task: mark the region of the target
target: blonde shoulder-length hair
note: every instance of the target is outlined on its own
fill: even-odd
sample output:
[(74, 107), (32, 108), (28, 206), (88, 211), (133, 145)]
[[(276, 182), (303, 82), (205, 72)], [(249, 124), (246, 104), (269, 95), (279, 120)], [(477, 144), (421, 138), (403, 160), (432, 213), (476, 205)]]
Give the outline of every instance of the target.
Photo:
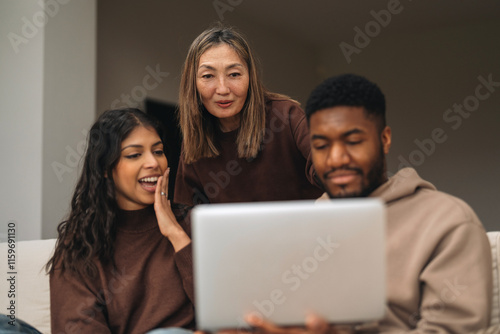
[(232, 28), (218, 25), (201, 33), (193, 42), (190, 47), (183, 67), (179, 95), (179, 122), (183, 137), (184, 161), (191, 164), (202, 158), (219, 156), (219, 151), (215, 142), (215, 132), (219, 126), (218, 119), (207, 111), (202, 102), (197, 89), (196, 82), (197, 70), (201, 55), (213, 46), (225, 43), (234, 49), (238, 55), (247, 64), (249, 75), (249, 86), (246, 101), (240, 113), (240, 125), (237, 139), (238, 157), (243, 158), (255, 158), (259, 151), (265, 132), (265, 103), (270, 100), (292, 100), (287, 96), (270, 92), (265, 89), (260, 78), (256, 65), (256, 61), (248, 44), (242, 34)]

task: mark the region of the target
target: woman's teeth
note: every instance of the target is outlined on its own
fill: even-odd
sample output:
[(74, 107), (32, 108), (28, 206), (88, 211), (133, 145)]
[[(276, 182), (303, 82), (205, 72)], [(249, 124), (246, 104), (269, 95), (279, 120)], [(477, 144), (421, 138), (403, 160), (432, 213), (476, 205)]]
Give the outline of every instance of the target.
[(147, 178), (140, 179), (139, 182), (141, 182), (156, 183), (158, 181), (158, 177), (145, 177)]

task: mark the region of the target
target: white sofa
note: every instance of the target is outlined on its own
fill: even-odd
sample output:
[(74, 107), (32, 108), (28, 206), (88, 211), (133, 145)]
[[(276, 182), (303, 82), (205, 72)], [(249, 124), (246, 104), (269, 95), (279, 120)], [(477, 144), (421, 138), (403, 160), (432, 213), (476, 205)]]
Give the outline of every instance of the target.
[[(50, 239), (46, 240), (20, 241), (15, 243), (15, 266), (14, 270), (2, 269), (3, 273), (9, 275), (6, 273), (11, 271), (15, 272), (15, 315), (17, 319), (21, 319), (33, 326), (43, 333), (50, 333), (50, 308), (49, 277), (45, 273), (45, 265), (52, 254), (55, 244), (55, 239)], [(0, 281), (0, 313), (5, 314), (10, 303), (14, 299), (9, 298), (10, 283), (2, 277)], [(2, 260), (7, 258), (8, 243), (0, 243), (0, 256)]]
[[(52, 254), (55, 243), (55, 239), (47, 240), (25, 241), (16, 242), (16, 264), (14, 270), (3, 269), (5, 273), (11, 271), (15, 272), (16, 283), (15, 292), (16, 297), (15, 302), (15, 315), (17, 319), (21, 319), (29, 323), (43, 333), (50, 333), (50, 305), (49, 280), (45, 272), (44, 266)], [(488, 236), (492, 247), (494, 288), (493, 293), (493, 305), (490, 330), (481, 331), (480, 333), (487, 334), (500, 333), (500, 232), (488, 232)], [(0, 309), (0, 313), (4, 313), (9, 306), (12, 299), (8, 298), (8, 293), (10, 285), (7, 279), (2, 278), (0, 281)], [(0, 258), (7, 259), (7, 243), (0, 243)]]

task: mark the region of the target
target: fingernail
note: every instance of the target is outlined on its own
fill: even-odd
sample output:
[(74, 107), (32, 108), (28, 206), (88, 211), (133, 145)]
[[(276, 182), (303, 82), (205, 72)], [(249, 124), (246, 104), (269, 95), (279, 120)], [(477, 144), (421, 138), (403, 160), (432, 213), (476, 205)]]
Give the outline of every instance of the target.
[(262, 318), (256, 314), (255, 313), (251, 313), (247, 315), (246, 315), (245, 319), (248, 324), (256, 326), (262, 323)]
[(319, 329), (321, 326), (322, 325), (318, 318), (316, 316), (312, 316), (310, 315), (306, 317), (306, 323), (308, 327), (314, 330), (315, 329)]
[(322, 325), (317, 319), (313, 319), (310, 324), (310, 326), (311, 328), (316, 330), (321, 328), (322, 326)]

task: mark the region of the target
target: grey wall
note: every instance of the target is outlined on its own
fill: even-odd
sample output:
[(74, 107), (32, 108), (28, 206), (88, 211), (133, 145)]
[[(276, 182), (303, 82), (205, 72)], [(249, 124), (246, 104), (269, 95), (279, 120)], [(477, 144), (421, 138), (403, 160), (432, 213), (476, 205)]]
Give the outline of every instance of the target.
[[(142, 97), (146, 96), (167, 102), (177, 103), (181, 68), (190, 45), (196, 36), (220, 18), (211, 1), (196, 1), (192, 0), (172, 2), (147, 1), (139, 2), (112, 0), (98, 2), (98, 55), (97, 108), (98, 113), (115, 106), (133, 105), (142, 106)], [(311, 45), (284, 33), (255, 22), (243, 15), (244, 11), (235, 9), (222, 15), (225, 24), (236, 26), (247, 36), (261, 62), (265, 83), (269, 89), (289, 95), (305, 103), (309, 88), (318, 80), (315, 69), (317, 53)], [(169, 72), (168, 76), (163, 73), (159, 84), (153, 86), (154, 80), (146, 79), (146, 86), (143, 81), (149, 74), (147, 67), (156, 69), (157, 65), (161, 72)]]
[[(498, 40), (500, 21), (491, 21), (450, 28), (404, 34), (385, 30), (376, 37), (358, 54), (353, 54), (350, 65), (339, 48), (340, 41), (336, 41), (322, 51), (323, 76), (347, 72), (359, 73), (378, 83), (386, 95), (388, 122), (393, 131), (393, 145), (388, 157), (389, 171), (393, 172), (406, 165), (416, 168), (420, 175), (432, 182), (440, 189), (464, 199), (473, 207), (488, 230), (500, 230), (500, 144), (498, 128), (500, 124), (500, 44)], [(484, 86), (478, 77), (491, 78), (496, 84), (491, 89), (479, 88), (479, 98), (475, 98), (477, 86)], [(465, 103), (462, 114), (447, 111)], [(432, 132), (437, 130), (440, 135), (433, 139)]]
[(0, 9), (0, 30), (3, 36), (11, 36), (16, 43), (12, 44), (8, 38), (1, 38), (0, 43), (0, 99), (2, 107), (0, 113), (0, 141), (2, 145), (2, 162), (0, 166), (0, 172), (3, 176), (0, 185), (1, 239), (5, 240), (8, 222), (14, 222), (16, 226), (16, 236), (31, 239), (39, 239), (41, 235), (41, 182), (42, 142), (43, 74), (43, 30), (29, 34), (33, 37), (23, 39), (23, 43), (18, 44), (19, 39), (12, 34), (22, 37), (22, 17), (30, 17), (41, 9), (35, 2), (19, 1), (1, 2)]
[(2, 161), (0, 168), (2, 179), (0, 189), (0, 240), (6, 240), (5, 232), (8, 222), (16, 222), (16, 240), (26, 240), (56, 237), (56, 226), (67, 215), (70, 199), (79, 170), (79, 160), (81, 155), (83, 134), (95, 117), (95, 58), (96, 2), (92, 0), (80, 1), (59, 0), (55, 1), (0, 1), (0, 29), (2, 38), (0, 42), (0, 105), (0, 140), (2, 144)]
[[(42, 239), (57, 237), (56, 227), (69, 212), (69, 204), (81, 167), (81, 158), (84, 152), (86, 134), (94, 120), (96, 97), (96, 34), (97, 8), (96, 1), (72, 1), (62, 6), (59, 13), (53, 17), (45, 29), (44, 76), (43, 90), (44, 94), (43, 109), (43, 119), (42, 206)], [(66, 166), (63, 172), (55, 167), (57, 163)]]

